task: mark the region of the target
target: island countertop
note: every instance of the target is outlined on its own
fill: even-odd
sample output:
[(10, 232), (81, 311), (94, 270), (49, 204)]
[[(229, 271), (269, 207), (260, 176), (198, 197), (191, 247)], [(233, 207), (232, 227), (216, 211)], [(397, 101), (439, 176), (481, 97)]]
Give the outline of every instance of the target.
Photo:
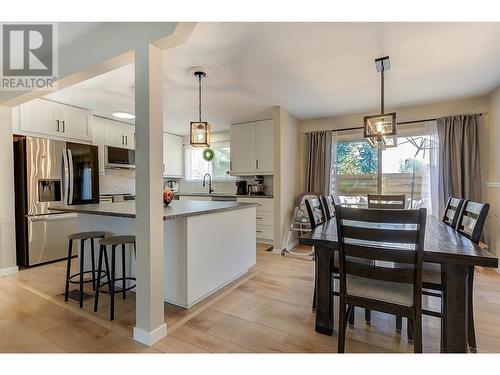
[[(184, 201), (174, 200), (169, 205), (164, 207), (164, 220), (169, 220), (186, 217), (241, 209), (259, 205), (256, 203), (244, 203), (230, 202), (208, 201)], [(53, 206), (50, 210), (58, 211), (97, 215), (120, 217), (131, 218), (135, 218), (136, 209), (135, 208), (135, 201), (123, 201), (125, 202), (114, 203), (104, 202), (96, 204), (70, 205)]]

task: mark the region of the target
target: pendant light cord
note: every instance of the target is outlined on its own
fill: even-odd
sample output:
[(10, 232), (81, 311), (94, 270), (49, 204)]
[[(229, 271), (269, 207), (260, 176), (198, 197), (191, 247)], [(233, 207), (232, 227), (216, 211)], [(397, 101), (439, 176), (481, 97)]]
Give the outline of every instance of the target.
[(202, 122), (202, 89), (201, 85), (202, 85), (201, 81), (202, 79), (202, 75), (200, 74), (198, 75), (199, 83), (199, 122)]

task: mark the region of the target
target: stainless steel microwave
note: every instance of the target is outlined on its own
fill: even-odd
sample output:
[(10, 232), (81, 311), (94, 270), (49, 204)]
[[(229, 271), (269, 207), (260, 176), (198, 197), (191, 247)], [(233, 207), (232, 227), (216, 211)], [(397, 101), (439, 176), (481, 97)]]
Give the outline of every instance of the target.
[(107, 146), (106, 149), (106, 168), (135, 168), (135, 151), (129, 149)]

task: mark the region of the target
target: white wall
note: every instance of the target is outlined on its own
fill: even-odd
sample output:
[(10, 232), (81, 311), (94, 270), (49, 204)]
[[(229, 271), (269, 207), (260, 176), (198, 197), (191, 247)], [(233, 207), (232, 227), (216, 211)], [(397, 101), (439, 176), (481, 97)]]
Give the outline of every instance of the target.
[(0, 276), (8, 274), (17, 270), (16, 263), (15, 232), (14, 184), (13, 153), (12, 124), (12, 109), (0, 106), (0, 208)]
[(499, 217), (500, 209), (500, 162), (500, 148), (497, 141), (500, 139), (500, 86), (489, 95), (488, 106), (488, 115), (486, 141), (483, 143), (486, 147), (487, 161), (486, 175), (483, 179), (486, 183), (484, 191), (484, 199), (489, 202), (491, 206), (486, 224), (486, 236), (485, 240), (495, 254), (500, 255), (500, 249), (497, 248), (500, 246), (500, 221)]

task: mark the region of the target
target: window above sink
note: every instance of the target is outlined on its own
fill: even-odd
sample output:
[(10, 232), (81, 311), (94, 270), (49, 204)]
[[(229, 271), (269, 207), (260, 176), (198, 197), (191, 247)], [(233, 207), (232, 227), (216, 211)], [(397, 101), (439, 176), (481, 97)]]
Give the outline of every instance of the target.
[(197, 148), (186, 146), (185, 151), (185, 179), (187, 180), (202, 181), (204, 173), (209, 173), (212, 177), (213, 181), (233, 181), (237, 179), (229, 175), (230, 163), (230, 145), (229, 141), (223, 141), (221, 142), (212, 142), (211, 147), (214, 152), (214, 158), (209, 162), (204, 160), (202, 155), (204, 148)]

